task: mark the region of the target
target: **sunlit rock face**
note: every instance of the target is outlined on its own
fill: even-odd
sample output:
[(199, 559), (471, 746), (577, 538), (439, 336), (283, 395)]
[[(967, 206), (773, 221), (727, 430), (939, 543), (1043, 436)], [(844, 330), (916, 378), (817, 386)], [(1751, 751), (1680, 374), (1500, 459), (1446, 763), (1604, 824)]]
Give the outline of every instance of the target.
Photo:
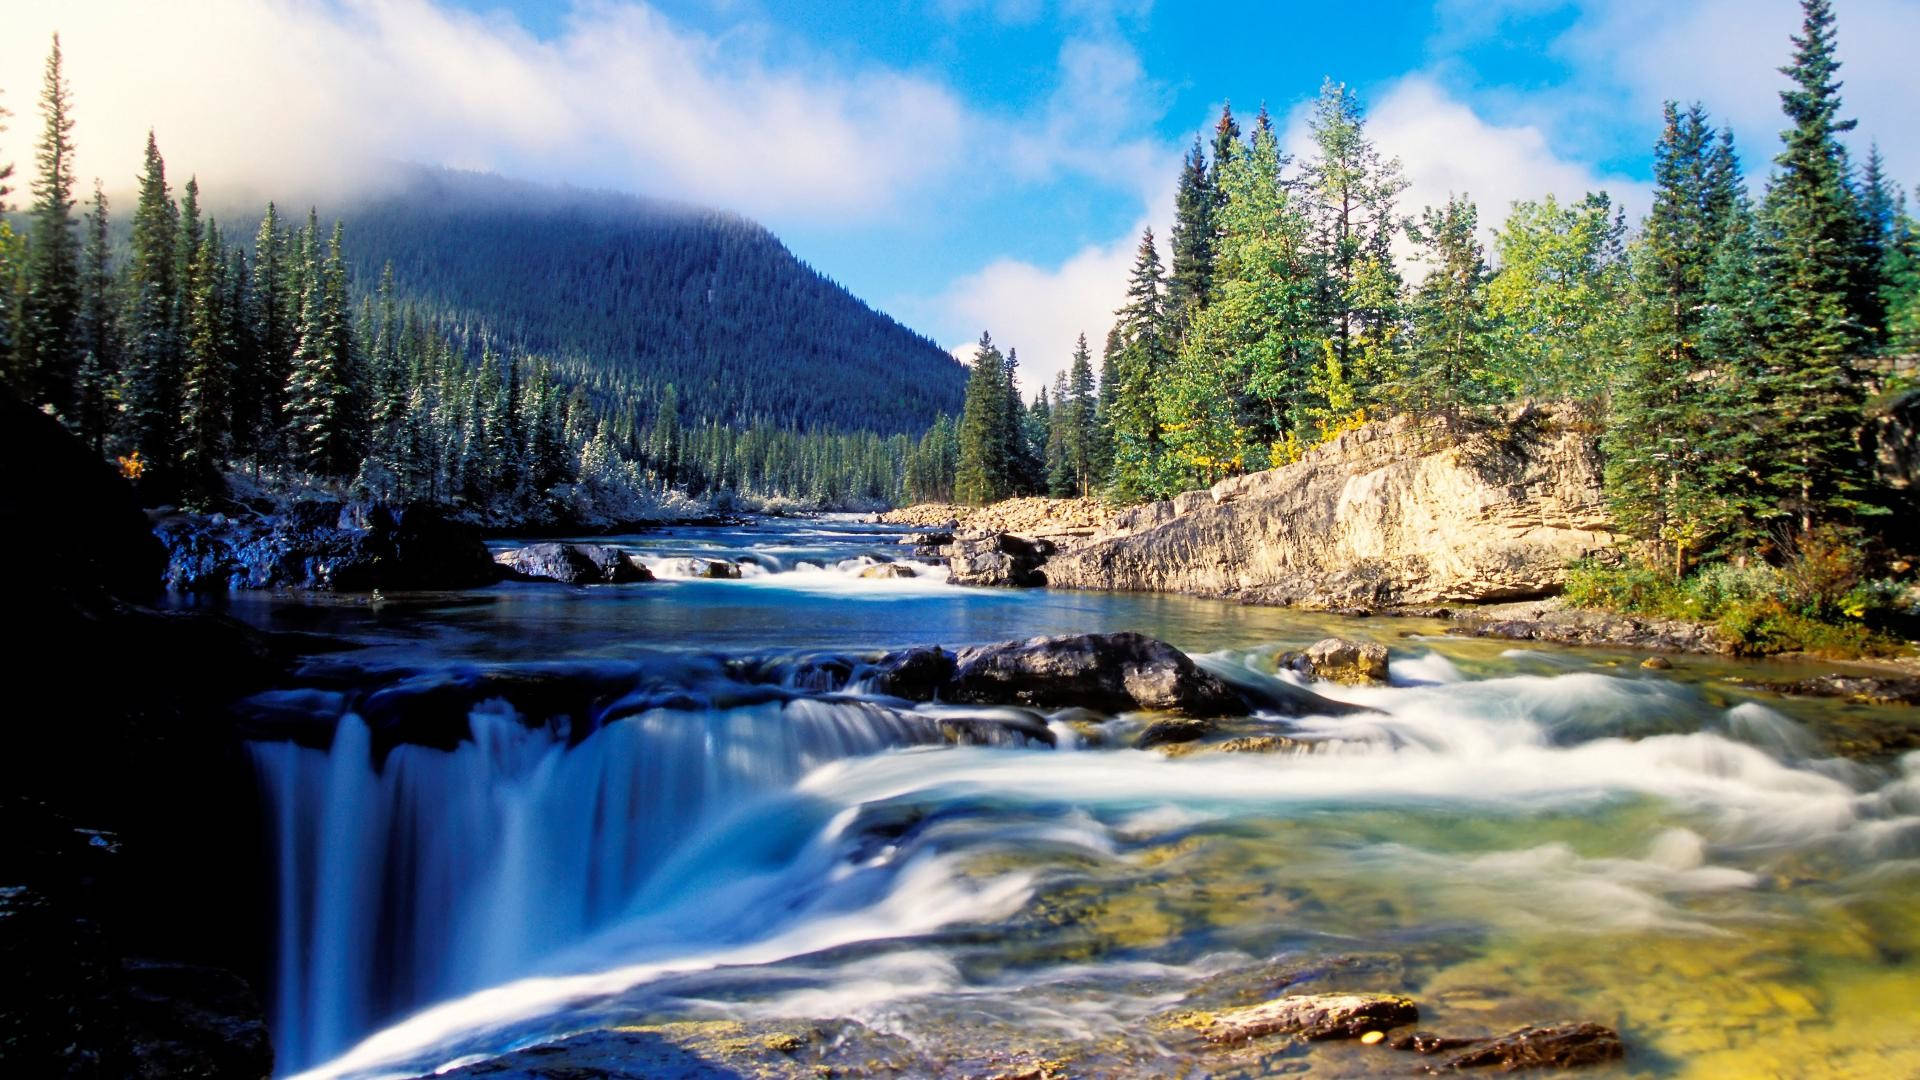
[(1502, 421), (1478, 426), (1398, 419), (1372, 424), (1336, 438), (1285, 467), (1222, 481), (1209, 490), (1139, 507), (1119, 517), (1108, 530), (1047, 560), (1040, 572), (1055, 587), (1185, 592), (1322, 608), (1495, 601), (1549, 595), (1560, 590), (1568, 563), (1611, 542), (1596, 435), (1568, 406), (1521, 409)]

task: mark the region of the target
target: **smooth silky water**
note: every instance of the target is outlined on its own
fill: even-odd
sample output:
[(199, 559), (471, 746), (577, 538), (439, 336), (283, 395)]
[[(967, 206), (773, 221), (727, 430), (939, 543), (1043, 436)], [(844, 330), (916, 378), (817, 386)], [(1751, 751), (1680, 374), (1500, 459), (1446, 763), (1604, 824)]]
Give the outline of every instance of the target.
[[(1151, 1019), (1185, 1007), (1244, 1003), (1298, 978), (1303, 989), (1395, 989), (1417, 998), (1427, 1030), (1475, 1035), (1568, 1018), (1617, 1026), (1630, 1049), (1625, 1063), (1594, 1076), (1920, 1076), (1911, 1020), (1920, 1004), (1920, 756), (1863, 762), (1829, 757), (1835, 734), (1911, 723), (1900, 711), (1750, 695), (1729, 679), (1779, 677), (1795, 669), (1682, 658), (1673, 672), (1642, 671), (1631, 655), (1446, 638), (1443, 622), (1345, 619), (1173, 597), (954, 588), (936, 567), (914, 580), (860, 578), (876, 560), (902, 558), (896, 531), (832, 518), (612, 538), (668, 572), (686, 555), (748, 560), (748, 577), (585, 588), (513, 583), (470, 593), (359, 599), (238, 596), (231, 609), (263, 625), (335, 634), (356, 647), (315, 660), (311, 685), (263, 695), (264, 706), (333, 722), (332, 747), (255, 743), (278, 876), (277, 982), (271, 1003), (281, 1070), (319, 1077), (410, 1076), (591, 1028), (685, 1020), (850, 1017), (953, 1061), (1012, 1046), (1116, 1075), (1276, 1069), (1318, 1075), (1403, 1074), (1422, 1062), (1381, 1048), (1315, 1047), (1249, 1065), (1204, 1058)], [(1243, 720), (1237, 731), (1284, 733), (1309, 745), (1303, 753), (1164, 755), (1112, 747), (1145, 718), (1026, 717), (980, 745), (950, 746), (941, 724), (958, 713), (1019, 720), (1017, 711), (902, 706), (848, 693), (744, 687), (741, 661), (773, 683), (793, 656), (1121, 629), (1161, 636), (1239, 681), (1274, 680), (1274, 653), (1335, 633), (1388, 643), (1393, 686), (1315, 689), (1378, 712)], [(595, 730), (523, 725), (509, 693), (471, 708), (472, 739), (452, 750), (380, 745), (337, 688), (344, 669), (409, 687), (497, 672), (570, 673), (633, 687)]]

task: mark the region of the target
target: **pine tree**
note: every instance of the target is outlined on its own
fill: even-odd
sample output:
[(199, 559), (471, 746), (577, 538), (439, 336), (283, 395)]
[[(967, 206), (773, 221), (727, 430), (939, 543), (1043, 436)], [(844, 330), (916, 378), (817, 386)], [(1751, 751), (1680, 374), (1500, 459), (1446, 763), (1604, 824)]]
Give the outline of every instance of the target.
[(183, 484), (187, 494), (201, 496), (217, 494), (224, 488), (219, 473), (230, 449), (234, 348), (227, 305), (231, 297), (225, 278), (226, 262), (217, 227), (208, 225), (192, 264), (193, 293), (188, 302), (184, 327), (185, 367), (182, 387), (181, 434)]
[(1802, 0), (1804, 20), (1792, 63), (1782, 69), (1794, 86), (1780, 95), (1789, 122), (1762, 212), (1761, 272), (1775, 324), (1768, 343), (1770, 399), (1775, 407), (1762, 474), (1804, 534), (1818, 521), (1859, 507), (1860, 479), (1854, 433), (1860, 416), (1861, 393), (1852, 358), (1869, 336), (1859, 320), (1860, 262), (1859, 213), (1847, 184), (1847, 158), (1838, 137), (1855, 125), (1841, 118), (1833, 17), (1829, 0)]
[(1224, 104), (1221, 115), (1215, 126), (1212, 147), (1212, 160), (1209, 182), (1216, 201), (1216, 208), (1226, 199), (1221, 184), (1221, 179), (1225, 169), (1242, 148), (1240, 140), (1241, 131), (1232, 114), (1230, 104)]
[(1885, 274), (1888, 269), (1888, 256), (1895, 242), (1897, 190), (1885, 174), (1883, 159), (1876, 143), (1870, 147), (1866, 166), (1860, 181), (1857, 200), (1859, 211), (1858, 270), (1854, 279), (1854, 294), (1850, 301), (1868, 343), (1876, 347), (1886, 342), (1888, 310), (1885, 295)]
[(146, 483), (153, 489), (164, 491), (178, 471), (178, 449), (175, 439), (182, 374), (178, 321), (177, 211), (169, 196), (163, 161), (150, 131), (133, 223), (129, 275), (127, 418), (131, 448), (147, 463)]
[(957, 436), (958, 450), (954, 497), (967, 505), (984, 505), (1004, 499), (1010, 492), (1005, 432), (1009, 422), (1003, 356), (984, 330), (977, 345)]
[(1487, 287), (1490, 276), (1477, 234), (1477, 207), (1467, 195), (1455, 195), (1444, 208), (1426, 208), (1417, 224), (1410, 222), (1407, 229), (1429, 271), (1412, 296), (1410, 366), (1395, 392), (1401, 406), (1417, 414), (1455, 415), (1463, 408), (1495, 400), (1501, 392), (1492, 375), (1494, 323), (1487, 304)]
[(81, 358), (79, 334), (80, 284), (79, 245), (73, 217), (73, 154), (70, 91), (62, 75), (60, 42), (56, 33), (47, 59), (40, 101), (44, 118), (43, 134), (36, 150), (37, 174), (31, 186), (33, 201), (29, 210), (28, 250), (15, 339), (21, 369), (35, 402), (47, 406), (74, 425), (75, 385)]
[[(1046, 430), (1045, 456), (1046, 474), (1046, 493), (1053, 498), (1070, 498), (1077, 494), (1076, 476), (1070, 448), (1077, 420), (1067, 371), (1063, 370), (1056, 375), (1053, 387), (1053, 395)], [(1084, 350), (1084, 336), (1080, 346)]]
[[(315, 216), (311, 212), (302, 243), (300, 277), (305, 284), (288, 406), (293, 417), (295, 461), (318, 476), (348, 477), (357, 469), (356, 436), (356, 390), (342, 245), (342, 227), (336, 222), (326, 255), (322, 257)], [(462, 419), (471, 424), (471, 414)]]
[(1204, 305), (1211, 294), (1216, 226), (1214, 218), (1218, 199), (1202, 146), (1197, 136), (1184, 162), (1176, 195), (1175, 218), (1171, 238), (1172, 264), (1167, 286), (1167, 307), (1175, 341), (1184, 333), (1194, 314)]
[(104, 453), (112, 424), (112, 400), (121, 369), (122, 350), (121, 334), (109, 236), (109, 205), (100, 181), (96, 178), (92, 206), (85, 220), (85, 242), (82, 258), (80, 307), (78, 329), (82, 358), (76, 384), (76, 415), (80, 433), (97, 455)]
[(1714, 386), (1699, 354), (1708, 280), (1726, 221), (1716, 220), (1713, 133), (1699, 105), (1684, 114), (1671, 102), (1666, 105), (1664, 134), (1655, 149), (1655, 198), (1634, 253), (1633, 340), (1604, 441), (1608, 493), (1617, 519), (1629, 532), (1668, 551), (1675, 579), (1684, 574), (1691, 558), (1721, 526), (1719, 508), (1712, 497), (1714, 449), (1710, 434), (1718, 424)]
[(1128, 285), (1126, 304), (1116, 312), (1121, 348), (1116, 361), (1117, 385), (1109, 418), (1114, 440), (1113, 494), (1122, 501), (1135, 501), (1158, 494), (1162, 486), (1159, 475), (1164, 438), (1157, 399), (1170, 363), (1163, 267), (1150, 227), (1143, 234)]
[(1920, 224), (1908, 213), (1904, 198), (1896, 194), (1893, 232), (1883, 264), (1881, 301), (1887, 312), (1887, 346), (1894, 353), (1920, 351)]
[(256, 237), (253, 267), (253, 293), (259, 362), (249, 379), (257, 390), (249, 395), (254, 407), (247, 420), (253, 431), (248, 440), (257, 472), (263, 458), (284, 458), (291, 451), (282, 436), (288, 428), (287, 393), (293, 374), (293, 352), (299, 297), (291, 297), (287, 290), (287, 250), (275, 204), (269, 202)]
[[(1394, 202), (1408, 185), (1397, 159), (1384, 159), (1366, 136), (1363, 109), (1347, 86), (1327, 80), (1323, 85), (1309, 124), (1316, 155), (1307, 164), (1301, 187), (1310, 194), (1320, 269), (1317, 304), (1327, 327), (1323, 385), (1370, 387), (1385, 375), (1386, 358), (1382, 351), (1396, 321), (1401, 282), (1392, 262), (1391, 248), (1398, 229)], [(1319, 406), (1329, 414), (1343, 413), (1323, 390)]]
[(1100, 485), (1100, 435), (1097, 393), (1086, 336), (1082, 333), (1078, 336), (1068, 375), (1068, 413), (1066, 419), (1065, 451), (1073, 480), (1072, 496), (1083, 497), (1093, 494)]

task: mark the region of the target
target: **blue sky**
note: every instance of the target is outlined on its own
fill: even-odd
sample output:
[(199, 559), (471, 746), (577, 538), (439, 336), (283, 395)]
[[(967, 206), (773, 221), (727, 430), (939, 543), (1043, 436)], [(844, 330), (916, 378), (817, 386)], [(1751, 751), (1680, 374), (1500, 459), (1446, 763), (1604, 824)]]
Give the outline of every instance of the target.
[[(1179, 156), (1228, 99), (1245, 120), (1264, 100), (1291, 143), (1301, 139), (1300, 109), (1329, 75), (1360, 90), (1382, 149), (1401, 158), (1413, 183), (1405, 211), (1468, 190), (1491, 226), (1513, 199), (1605, 187), (1632, 208), (1644, 204), (1648, 155), (1663, 98), (1699, 99), (1738, 132), (1756, 174), (1774, 147), (1779, 76), (1799, 14), (1795, 0), (1385, 0), (1197, 4), (1147, 0), (335, 0), (205, 0), (187, 7), (126, 0), (25, 0), (0, 48), (0, 102), (25, 114), (49, 31), (61, 29), (77, 99), (82, 173), (132, 177), (143, 131), (153, 124), (169, 157), (229, 191), (320, 198), (354, 183), (356, 158), (402, 157), (720, 205), (763, 220), (810, 263), (948, 347), (966, 344), (988, 327), (1042, 377), (1064, 362), (1076, 331), (1102, 337), (1142, 226), (1164, 234)], [(1847, 103), (1903, 180), (1920, 182), (1920, 132), (1910, 113), (1920, 81), (1909, 51), (1920, 35), (1920, 0), (1837, 0)], [(0, 154), (28, 167), (24, 148), (0, 142)]]

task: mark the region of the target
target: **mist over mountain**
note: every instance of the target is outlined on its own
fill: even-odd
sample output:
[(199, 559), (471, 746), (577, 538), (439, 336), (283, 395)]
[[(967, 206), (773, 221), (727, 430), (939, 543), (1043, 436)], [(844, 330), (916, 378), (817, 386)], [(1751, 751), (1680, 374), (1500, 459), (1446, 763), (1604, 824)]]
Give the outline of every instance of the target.
[(399, 179), (339, 208), (349, 233), (350, 268), (361, 291), (372, 291), (390, 263), (399, 294), (447, 324), (466, 327), (501, 349), (550, 355), (569, 376), (603, 393), (656, 401), (669, 383), (676, 387), (684, 418), (744, 425), (758, 421), (786, 427), (917, 434), (961, 405), (966, 370), (931, 340), (878, 311), (794, 256), (769, 230), (737, 214), (621, 194), (535, 184), (482, 174), (409, 166)]

